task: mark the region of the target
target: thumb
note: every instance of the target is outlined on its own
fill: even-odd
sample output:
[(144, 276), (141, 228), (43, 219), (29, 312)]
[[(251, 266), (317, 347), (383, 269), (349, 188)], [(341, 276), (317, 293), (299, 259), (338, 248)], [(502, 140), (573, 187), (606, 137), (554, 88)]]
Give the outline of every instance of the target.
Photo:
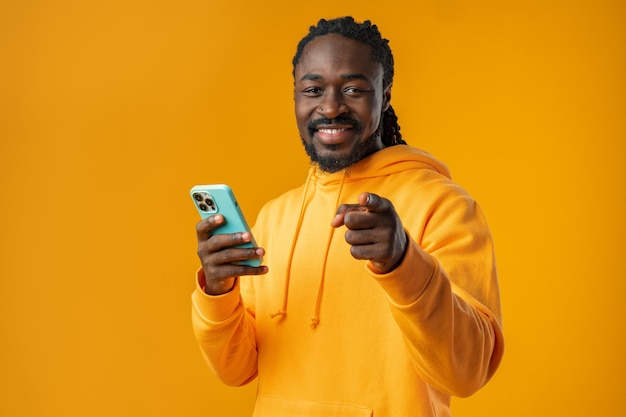
[(345, 213), (343, 212), (338, 212), (335, 216), (331, 222), (331, 226), (335, 228), (340, 227), (344, 224), (344, 219)]
[(383, 198), (378, 195), (373, 193), (369, 193), (365, 192), (359, 196), (359, 203), (363, 205), (368, 211), (375, 212), (383, 212), (388, 210), (390, 206), (389, 200)]

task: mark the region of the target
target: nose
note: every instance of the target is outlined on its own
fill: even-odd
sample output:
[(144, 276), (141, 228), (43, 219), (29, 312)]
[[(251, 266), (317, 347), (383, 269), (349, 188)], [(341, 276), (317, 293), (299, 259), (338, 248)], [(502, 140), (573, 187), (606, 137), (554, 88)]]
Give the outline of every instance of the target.
[(348, 112), (348, 108), (345, 102), (344, 102), (342, 94), (337, 92), (331, 91), (326, 91), (319, 103), (317, 110), (318, 113), (330, 119), (333, 119), (340, 115)]

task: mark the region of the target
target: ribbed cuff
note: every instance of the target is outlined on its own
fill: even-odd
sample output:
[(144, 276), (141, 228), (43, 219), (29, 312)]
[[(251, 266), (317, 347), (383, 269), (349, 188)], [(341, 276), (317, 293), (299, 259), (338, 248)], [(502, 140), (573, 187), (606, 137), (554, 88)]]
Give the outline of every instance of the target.
[(414, 303), (424, 292), (437, 269), (437, 262), (431, 256), (418, 246), (414, 240), (409, 237), (407, 250), (401, 263), (393, 270), (384, 274), (378, 274), (369, 260), (366, 264), (366, 268), (368, 272), (381, 286), (395, 304), (400, 305), (408, 305)]
[(240, 306), (242, 302), (239, 289), (239, 280), (235, 280), (235, 285), (231, 291), (221, 295), (209, 295), (204, 291), (205, 277), (202, 269), (197, 270), (196, 288), (192, 296), (193, 303), (197, 311), (203, 318), (209, 322), (217, 323), (225, 321), (232, 316), (236, 309)]

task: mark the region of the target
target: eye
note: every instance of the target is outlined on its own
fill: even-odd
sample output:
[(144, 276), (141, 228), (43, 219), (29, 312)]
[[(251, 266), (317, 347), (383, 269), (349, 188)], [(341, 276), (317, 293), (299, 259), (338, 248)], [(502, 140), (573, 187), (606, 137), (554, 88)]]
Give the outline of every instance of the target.
[(311, 96), (318, 96), (322, 94), (323, 92), (323, 90), (321, 88), (317, 87), (308, 87), (304, 89), (303, 88), (302, 92), (304, 95)]
[(366, 94), (371, 90), (362, 89), (354, 86), (350, 86), (352, 87), (348, 87), (344, 88), (343, 93), (352, 96), (357, 96), (361, 95)]

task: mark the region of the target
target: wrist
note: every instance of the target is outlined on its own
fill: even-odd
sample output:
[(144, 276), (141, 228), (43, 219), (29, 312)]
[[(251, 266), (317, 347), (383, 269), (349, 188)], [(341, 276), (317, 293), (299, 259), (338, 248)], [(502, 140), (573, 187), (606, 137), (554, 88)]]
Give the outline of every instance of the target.
[(216, 296), (225, 294), (233, 290), (236, 284), (238, 277), (232, 277), (221, 280), (210, 280), (205, 282), (204, 292), (209, 295)]

